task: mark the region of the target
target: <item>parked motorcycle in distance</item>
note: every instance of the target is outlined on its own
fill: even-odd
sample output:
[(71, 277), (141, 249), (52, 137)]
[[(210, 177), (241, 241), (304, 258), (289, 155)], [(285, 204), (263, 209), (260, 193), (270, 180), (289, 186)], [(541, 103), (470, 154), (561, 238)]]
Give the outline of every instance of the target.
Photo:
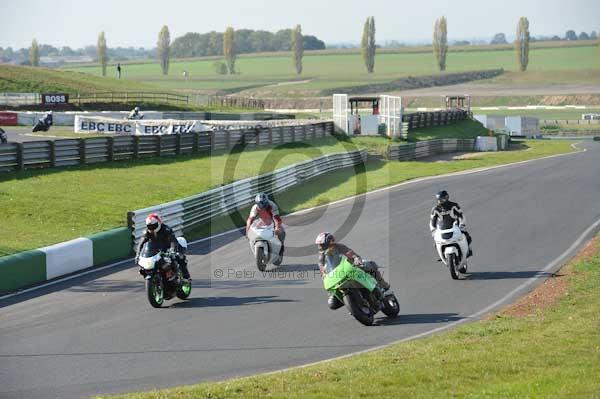
[(274, 223), (266, 225), (259, 219), (256, 219), (249, 229), (247, 238), (248, 238), (252, 252), (253, 252), (258, 270), (264, 271), (269, 263), (277, 266), (281, 265), (282, 259), (279, 255), (281, 247), (281, 243), (276, 234)]
[(340, 264), (332, 270), (326, 271), (323, 280), (324, 288), (346, 306), (352, 316), (361, 323), (368, 326), (373, 324), (375, 314), (381, 311), (389, 318), (395, 318), (398, 314), (400, 310), (400, 305), (394, 293), (390, 290), (383, 294), (380, 289), (375, 278), (368, 273), (355, 266), (343, 255)]
[[(176, 296), (183, 300), (188, 298), (191, 292), (191, 281), (183, 278), (181, 270), (177, 265), (176, 255), (169, 251), (162, 251), (155, 241), (148, 241), (141, 250), (138, 259), (138, 264), (140, 268), (140, 273), (145, 279), (145, 287), (148, 300), (153, 307), (160, 308), (163, 304), (165, 300), (169, 300)], [(182, 237), (178, 237), (177, 239), (183, 248), (187, 248), (187, 241)]]
[(443, 263), (447, 266), (450, 271), (451, 277), (456, 280), (460, 278), (460, 274), (467, 273), (467, 257), (469, 249), (467, 239), (455, 221), (451, 226), (442, 226), (433, 232), (433, 236), (438, 254)]

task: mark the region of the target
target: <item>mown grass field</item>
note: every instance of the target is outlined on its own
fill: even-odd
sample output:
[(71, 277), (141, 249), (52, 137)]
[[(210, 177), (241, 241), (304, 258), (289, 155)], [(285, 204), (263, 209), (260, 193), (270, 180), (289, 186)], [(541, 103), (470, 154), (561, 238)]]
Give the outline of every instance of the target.
[[(165, 89), (214, 91), (219, 90), (239, 90), (255, 88), (251, 91), (264, 95), (287, 96), (318, 95), (321, 89), (389, 82), (402, 77), (432, 74), (438, 73), (433, 54), (429, 52), (410, 52), (382, 53), (377, 55), (374, 75), (366, 73), (360, 53), (320, 54), (315, 52), (305, 56), (303, 76), (299, 77), (293, 73), (293, 65), (289, 55), (250, 56), (240, 57), (236, 62), (241, 74), (230, 76), (217, 75), (213, 68), (214, 59), (171, 61), (170, 74), (166, 76), (161, 75), (158, 63), (129, 64), (123, 67), (124, 79), (152, 84)], [(522, 74), (512, 74), (508, 77), (498, 77), (498, 82), (505, 83), (513, 81), (520, 83), (526, 82), (555, 83), (557, 79), (561, 82), (575, 82), (588, 81), (592, 78), (600, 82), (600, 51), (596, 45), (585, 47), (534, 48), (530, 52), (529, 72)], [(481, 51), (452, 51), (448, 53), (447, 72), (454, 72), (498, 68), (503, 68), (508, 71), (515, 71), (517, 67), (515, 51), (511, 49), (498, 50), (484, 47)], [(101, 69), (97, 66), (75, 67), (76, 71), (99, 75)], [(188, 80), (181, 76), (185, 69), (189, 74)]]
[(562, 292), (550, 305), (518, 315), (502, 312), (483, 321), (472, 323), (434, 337), (392, 345), (378, 351), (308, 367), (278, 373), (143, 393), (135, 393), (110, 397), (114, 399), (186, 399), (263, 398), (435, 398), (465, 397), (472, 398), (597, 398), (600, 391), (600, 346), (598, 310), (600, 306), (600, 238), (596, 238), (584, 253), (562, 272), (569, 274), (555, 279), (565, 279), (566, 292)]

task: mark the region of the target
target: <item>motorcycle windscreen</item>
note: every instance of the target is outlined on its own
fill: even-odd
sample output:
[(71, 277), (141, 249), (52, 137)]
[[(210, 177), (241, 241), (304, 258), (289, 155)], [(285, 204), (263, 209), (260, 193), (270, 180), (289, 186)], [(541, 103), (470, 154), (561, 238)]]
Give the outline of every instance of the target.
[(441, 230), (449, 230), (453, 228), (455, 220), (448, 216), (446, 216), (441, 218), (440, 219), (437, 224), (437, 228)]
[(159, 253), (162, 249), (158, 242), (152, 240), (145, 243), (144, 246), (140, 252), (139, 256), (145, 258), (149, 258), (154, 256)]
[(274, 229), (274, 224), (273, 220), (267, 221), (265, 221), (260, 218), (256, 218), (253, 222), (251, 226), (256, 229)]
[(371, 291), (376, 287), (377, 283), (375, 279), (367, 273), (356, 267), (348, 261), (347, 257), (343, 256), (342, 255), (340, 264), (333, 270), (326, 274), (323, 280), (324, 288), (329, 291), (335, 289), (345, 282), (348, 281), (356, 281), (368, 290)]

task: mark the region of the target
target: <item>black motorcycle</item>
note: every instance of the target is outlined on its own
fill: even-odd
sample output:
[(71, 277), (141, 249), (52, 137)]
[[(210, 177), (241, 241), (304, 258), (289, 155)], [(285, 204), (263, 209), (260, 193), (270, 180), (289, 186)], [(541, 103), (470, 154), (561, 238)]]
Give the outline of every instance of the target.
[(8, 143), (8, 142), (7, 136), (5, 132), (1, 127), (0, 129), (0, 144), (4, 144)]
[(33, 126), (32, 131), (32, 132), (36, 132), (40, 131), (47, 132), (49, 129), (51, 125), (50, 123), (44, 121), (44, 120), (41, 119)]
[(160, 308), (165, 300), (169, 300), (176, 296), (178, 298), (183, 300), (188, 298), (191, 292), (191, 281), (188, 279), (184, 279), (180, 267), (178, 267), (177, 255), (169, 251), (163, 251), (154, 241), (148, 241), (141, 250), (137, 262), (140, 268), (140, 273), (145, 279), (145, 286), (148, 300), (153, 307)]

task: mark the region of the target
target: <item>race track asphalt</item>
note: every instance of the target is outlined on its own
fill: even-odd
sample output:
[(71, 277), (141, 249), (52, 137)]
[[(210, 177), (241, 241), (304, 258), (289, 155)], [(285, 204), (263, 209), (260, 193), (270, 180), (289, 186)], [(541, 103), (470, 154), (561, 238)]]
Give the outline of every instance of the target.
[[(190, 247), (190, 261), (194, 287), (189, 301), (171, 300), (164, 309), (151, 309), (145, 296), (143, 282), (132, 262), (0, 301), (0, 398), (75, 398), (165, 387), (251, 374), (300, 365), (371, 348), (475, 319), (523, 294), (557, 267), (546, 267), (562, 256), (573, 254), (573, 244), (600, 218), (600, 143), (585, 142), (588, 151), (470, 174), (418, 181), (286, 218), (289, 254), (282, 267), (264, 277), (256, 271), (246, 239), (238, 231)], [(376, 326), (365, 327), (351, 317), (344, 308), (330, 312), (318, 275), (313, 240), (319, 231), (338, 231), (346, 222), (338, 238), (364, 257), (378, 261), (400, 300), (401, 312), (395, 321), (379, 317)], [(474, 239), (474, 257), (470, 265), (470, 277), (454, 282), (445, 267), (436, 260), (427, 225), (434, 192), (445, 187), (466, 212), (468, 228)]]

